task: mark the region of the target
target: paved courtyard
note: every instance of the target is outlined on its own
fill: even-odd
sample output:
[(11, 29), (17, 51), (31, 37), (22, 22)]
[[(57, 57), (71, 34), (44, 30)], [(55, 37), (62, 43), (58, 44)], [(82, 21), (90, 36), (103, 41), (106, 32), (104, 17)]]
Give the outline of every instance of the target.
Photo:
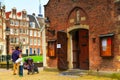
[(21, 77), (17, 75), (12, 75), (12, 70), (11, 69), (9, 70), (4, 69), (0, 69), (0, 80), (112, 80), (114, 79), (99, 77), (85, 75), (83, 76), (77, 76), (73, 75), (75, 76), (66, 75), (62, 75), (58, 72), (43, 71), (43, 69), (39, 69), (40, 73), (39, 71), (39, 74), (36, 73), (32, 75), (33, 74), (27, 75), (27, 71), (25, 69), (24, 71), (24, 75), (25, 76)]

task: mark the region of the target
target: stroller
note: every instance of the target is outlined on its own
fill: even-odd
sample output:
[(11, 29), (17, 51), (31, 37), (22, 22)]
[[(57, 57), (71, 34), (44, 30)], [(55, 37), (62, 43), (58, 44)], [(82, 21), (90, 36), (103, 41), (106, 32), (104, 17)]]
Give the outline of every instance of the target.
[(29, 58), (27, 59), (25, 59), (25, 61), (23, 65), (24, 69), (27, 69), (28, 71), (28, 76), (30, 73), (34, 74), (35, 72), (39, 73), (38, 68), (33, 62), (33, 59)]

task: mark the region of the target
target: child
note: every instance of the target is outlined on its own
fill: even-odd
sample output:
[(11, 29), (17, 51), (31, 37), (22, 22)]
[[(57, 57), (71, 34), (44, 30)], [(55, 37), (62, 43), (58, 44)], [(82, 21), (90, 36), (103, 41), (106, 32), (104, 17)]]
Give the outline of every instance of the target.
[(16, 63), (20, 63), (19, 68), (19, 76), (23, 76), (23, 65), (22, 58), (18, 58), (15, 62)]

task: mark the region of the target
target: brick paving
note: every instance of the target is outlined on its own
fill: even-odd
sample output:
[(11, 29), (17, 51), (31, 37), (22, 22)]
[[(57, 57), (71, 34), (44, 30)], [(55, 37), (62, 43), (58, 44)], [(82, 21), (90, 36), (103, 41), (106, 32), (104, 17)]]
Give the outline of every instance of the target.
[(17, 75), (12, 75), (12, 70), (11, 69), (9, 70), (4, 69), (0, 69), (0, 80), (114, 80), (112, 79), (99, 77), (91, 76), (86, 76), (88, 75), (84, 76), (77, 76), (73, 75), (75, 76), (65, 75), (65, 76), (60, 74), (59, 72), (55, 72), (45, 71), (44, 72), (42, 68), (39, 69), (40, 72), (38, 74), (36, 73), (32, 75), (33, 74), (27, 75), (27, 71), (25, 69), (24, 71), (24, 75), (25, 76), (21, 77)]

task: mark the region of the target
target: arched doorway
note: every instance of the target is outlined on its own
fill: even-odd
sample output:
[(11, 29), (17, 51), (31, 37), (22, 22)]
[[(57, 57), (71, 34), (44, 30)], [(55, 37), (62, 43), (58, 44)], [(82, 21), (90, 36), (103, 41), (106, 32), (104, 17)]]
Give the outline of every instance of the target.
[(72, 36), (72, 48), (73, 60), (72, 64), (73, 62), (73, 67), (74, 69), (78, 68), (79, 69), (88, 70), (89, 68), (89, 37), (88, 30), (86, 29), (74, 29), (76, 30), (72, 30), (70, 33)]

